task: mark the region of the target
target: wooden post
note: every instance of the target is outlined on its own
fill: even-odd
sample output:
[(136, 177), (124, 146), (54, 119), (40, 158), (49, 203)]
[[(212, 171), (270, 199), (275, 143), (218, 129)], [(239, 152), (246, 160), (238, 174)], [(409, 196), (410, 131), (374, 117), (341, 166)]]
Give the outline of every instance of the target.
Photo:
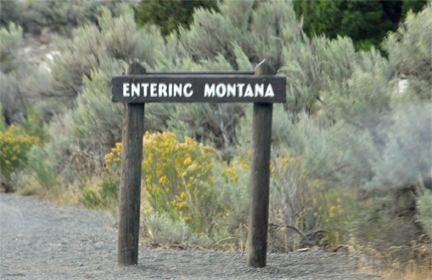
[[(253, 150), (251, 168), (250, 197), (249, 227), (248, 234), (247, 265), (253, 267), (264, 267), (266, 264), (267, 238), (268, 222), (269, 196), (270, 166), (270, 155), (273, 103), (254, 103), (253, 116)], [(255, 75), (274, 75), (276, 71), (268, 62), (264, 60), (255, 68)]]
[[(138, 245), (139, 237), (140, 215), (141, 183), (142, 156), (143, 150), (144, 116), (144, 103), (126, 103), (124, 106), (124, 112), (122, 142), (122, 160), (120, 200), (119, 209), (119, 225), (118, 248), (118, 265), (123, 266), (134, 265), (138, 263)], [(128, 74), (145, 74), (146, 70), (140, 63), (134, 62), (129, 67)]]

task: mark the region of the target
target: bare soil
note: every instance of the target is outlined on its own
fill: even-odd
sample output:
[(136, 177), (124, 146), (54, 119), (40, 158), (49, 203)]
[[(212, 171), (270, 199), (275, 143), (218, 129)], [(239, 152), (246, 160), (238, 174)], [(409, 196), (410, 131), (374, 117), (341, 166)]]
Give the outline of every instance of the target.
[(345, 253), (332, 253), (319, 250), (285, 254), (268, 253), (266, 268), (257, 269), (246, 266), (246, 254), (241, 252), (221, 252), (205, 251), (153, 249), (144, 244), (140, 244), (139, 265), (123, 268), (117, 266), (117, 230), (114, 226), (115, 220), (110, 213), (90, 210), (75, 206), (61, 206), (36, 198), (0, 193), (0, 279), (148, 279), (333, 279), (337, 280), (348, 279), (384, 279), (377, 276), (360, 274), (356, 262)]

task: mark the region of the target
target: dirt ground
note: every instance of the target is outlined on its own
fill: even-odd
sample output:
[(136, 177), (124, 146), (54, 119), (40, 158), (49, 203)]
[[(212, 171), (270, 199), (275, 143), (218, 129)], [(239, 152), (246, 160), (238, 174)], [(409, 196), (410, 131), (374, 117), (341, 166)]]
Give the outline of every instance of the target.
[(349, 279), (384, 279), (379, 277), (359, 273), (359, 266), (345, 253), (332, 253), (319, 250), (285, 254), (268, 254), (266, 268), (257, 269), (246, 266), (246, 254), (239, 252), (218, 252), (182, 250), (151, 249), (145, 244), (140, 245), (138, 266), (123, 268), (117, 267), (117, 230), (114, 226), (115, 220), (110, 213), (89, 210), (74, 206), (61, 206), (36, 198), (0, 193), (0, 279), (148, 279), (332, 279), (336, 280)]

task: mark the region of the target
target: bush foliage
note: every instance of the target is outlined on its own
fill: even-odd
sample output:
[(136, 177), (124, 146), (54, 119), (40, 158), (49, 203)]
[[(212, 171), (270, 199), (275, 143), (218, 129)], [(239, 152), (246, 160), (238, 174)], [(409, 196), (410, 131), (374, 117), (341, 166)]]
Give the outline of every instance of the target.
[[(198, 143), (190, 138), (186, 138), (184, 143), (178, 142), (177, 137), (172, 133), (152, 134), (146, 133), (143, 142), (143, 175), (145, 178), (145, 185), (144, 189), (147, 194), (147, 201), (154, 211), (162, 213), (166, 212), (173, 221), (178, 221), (182, 217), (194, 230), (199, 231), (203, 230), (201, 224), (211, 224), (210, 220), (217, 215), (212, 208), (212, 201), (214, 198), (214, 193), (212, 184), (213, 178), (211, 172), (213, 165), (212, 161), (215, 159), (216, 151), (212, 148)], [(121, 155), (121, 145), (119, 142), (116, 148), (109, 154), (105, 158), (108, 165), (112, 163), (118, 163)]]
[(1, 104), (0, 105), (0, 168), (2, 185), (5, 189), (8, 192), (16, 190), (11, 181), (13, 174), (16, 173), (28, 165), (28, 155), (30, 150), (36, 145), (43, 145), (46, 140), (47, 140), (45, 131), (39, 126), (37, 113), (33, 111), (33, 110), (30, 106), (28, 107), (31, 112), (31, 117), (25, 123), (24, 127), (25, 128), (13, 125), (7, 126), (5, 121), (2, 115)]
[(0, 143), (1, 151), (0, 162), (2, 174), (6, 179), (10, 179), (10, 175), (17, 170), (25, 165), (27, 160), (27, 153), (31, 148), (34, 144), (38, 144), (39, 140), (37, 137), (31, 136), (26, 133), (24, 129), (11, 125), (7, 130), (0, 132)]
[(66, 35), (71, 35), (72, 30), (74, 28), (87, 23), (98, 23), (98, 16), (101, 15), (103, 8), (107, 8), (115, 14), (118, 15), (120, 12), (120, 7), (122, 2), (127, 2), (131, 4), (137, 2), (132, 0), (113, 1), (93, 0), (66, 0), (62, 1), (48, 0), (42, 1), (28, 1), (27, 7), (23, 11), (21, 18), (22, 24), (26, 32), (30, 32), (38, 35), (44, 28), (48, 28), (52, 31)]
[(20, 24), (23, 10), (23, 6), (22, 6), (21, 2), (20, 2), (16, 0), (5, 0), (0, 2), (0, 27), (8, 27), (10, 23)]
[[(201, 236), (207, 236), (207, 246), (214, 244), (218, 236), (219, 228), (214, 228), (218, 223), (227, 222), (233, 207), (228, 203), (238, 198), (230, 196), (225, 188), (227, 184), (239, 185), (240, 181), (240, 175), (234, 166), (224, 167), (217, 157), (215, 149), (197, 142), (187, 136), (184, 143), (179, 142), (175, 134), (171, 133), (146, 133), (143, 140), (143, 161), (142, 165), (144, 182), (143, 191), (144, 201), (143, 212), (147, 229), (155, 240), (166, 242), (174, 241), (181, 245), (185, 241), (174, 238), (166, 239), (159, 235), (167, 233), (162, 232), (160, 227), (165, 223), (172, 224), (174, 229), (169, 230), (174, 232), (176, 228), (186, 226), (191, 238), (197, 234)], [(122, 147), (119, 142), (105, 157), (108, 169), (116, 170), (121, 163)], [(99, 204), (94, 201), (98, 199), (94, 192), (84, 190), (83, 198), (86, 203)], [(235, 244), (240, 240), (245, 243), (244, 234), (227, 244)], [(221, 176), (223, 181), (214, 182), (214, 176)], [(213, 173), (216, 164), (220, 174)], [(227, 200), (218, 199), (219, 196), (225, 196)], [(238, 213), (234, 210), (233, 216), (238, 218)], [(168, 218), (172, 221), (159, 221), (164, 218)], [(237, 225), (227, 231), (235, 231)], [(203, 240), (197, 239), (198, 245)]]
[[(123, 4), (119, 15), (104, 7), (96, 21), (74, 29), (73, 36), (65, 41), (58, 36), (56, 43), (62, 54), (54, 59), (47, 97), (63, 104), (52, 111), (53, 120), (49, 127), (51, 138), (44, 148), (45, 155), (64, 184), (77, 185), (82, 194), (82, 203), (90, 207), (116, 207), (121, 149), (122, 111), (121, 105), (110, 102), (111, 76), (123, 74), (131, 61), (138, 60), (151, 72), (158, 71), (251, 70), (262, 59), (268, 60), (287, 81), (287, 103), (274, 105), (273, 139), (270, 249), (277, 251), (291, 251), (306, 246), (318, 245), (330, 248), (356, 240), (356, 244), (373, 247), (386, 253), (401, 245), (411, 246), (413, 240), (427, 243), (430, 237), (419, 239), (427, 234), (429, 204), (427, 200), (430, 184), (424, 183), (425, 192), (420, 192), (417, 187), (422, 182), (428, 182), (432, 166), (430, 154), (430, 91), (431, 87), (430, 38), (426, 32), (430, 27), (431, 3), (418, 14), (410, 13), (397, 31), (388, 35), (384, 43), (388, 59), (373, 47), (368, 51), (357, 51), (352, 39), (345, 37), (306, 36), (290, 1), (220, 1), (216, 10), (196, 9), (189, 28), (179, 27), (179, 33), (164, 37), (158, 28), (150, 24), (140, 27), (135, 23), (133, 9)], [(246, 240), (251, 123), (252, 107), (246, 104), (164, 104), (146, 104), (145, 130), (159, 132), (145, 135), (143, 172), (146, 176), (142, 214), (147, 233), (154, 241), (218, 248), (244, 249)], [(348, 12), (346, 21), (353, 28), (360, 28), (352, 22), (363, 21)], [(408, 86), (404, 93), (396, 86), (403, 76), (407, 78)], [(327, 2), (325, 5), (337, 5), (348, 1)], [(363, 2), (367, 7), (382, 3)], [(360, 1), (350, 2), (351, 10)], [(171, 235), (166, 232), (170, 227), (175, 232)], [(376, 21), (379, 13), (370, 15)]]
[(217, 1), (187, 0), (162, 1), (152, 0), (144, 0), (139, 3), (135, 9), (135, 18), (137, 23), (141, 26), (147, 23), (155, 24), (161, 27), (162, 34), (167, 35), (174, 31), (178, 31), (179, 26), (187, 27), (193, 18), (194, 9), (200, 8), (211, 9), (217, 8)]
[(382, 41), (389, 31), (395, 31), (400, 23), (409, 11), (418, 12), (428, 3), (424, 0), (384, 1), (370, 1), (360, 0), (348, 1), (344, 0), (330, 1), (315, 1), (302, 0), (298, 1), (294, 1), (294, 7), (298, 18), (302, 18), (304, 22), (304, 30), (309, 36), (325, 34), (328, 38), (336, 38), (338, 35), (352, 38), (357, 50), (368, 50), (372, 45), (379, 48)]

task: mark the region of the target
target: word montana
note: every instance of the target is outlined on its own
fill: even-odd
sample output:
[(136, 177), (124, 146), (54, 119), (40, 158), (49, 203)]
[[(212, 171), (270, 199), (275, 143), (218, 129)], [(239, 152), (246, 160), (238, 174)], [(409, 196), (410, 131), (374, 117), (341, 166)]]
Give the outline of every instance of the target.
[(272, 85), (268, 84), (266, 88), (265, 88), (264, 84), (256, 84), (253, 86), (250, 84), (239, 83), (237, 84), (225, 84), (222, 83), (218, 84), (205, 84), (204, 93), (204, 97), (237, 97), (235, 96), (242, 97), (274, 97), (274, 91)]
[[(194, 86), (190, 83), (123, 83), (123, 97), (182, 97), (189, 98), (194, 95)], [(254, 84), (242, 83), (204, 83), (203, 97), (208, 97), (210, 98), (215, 97), (219, 98), (232, 97), (274, 97), (275, 93), (271, 84), (258, 83)], [(198, 91), (202, 92), (202, 88)]]

